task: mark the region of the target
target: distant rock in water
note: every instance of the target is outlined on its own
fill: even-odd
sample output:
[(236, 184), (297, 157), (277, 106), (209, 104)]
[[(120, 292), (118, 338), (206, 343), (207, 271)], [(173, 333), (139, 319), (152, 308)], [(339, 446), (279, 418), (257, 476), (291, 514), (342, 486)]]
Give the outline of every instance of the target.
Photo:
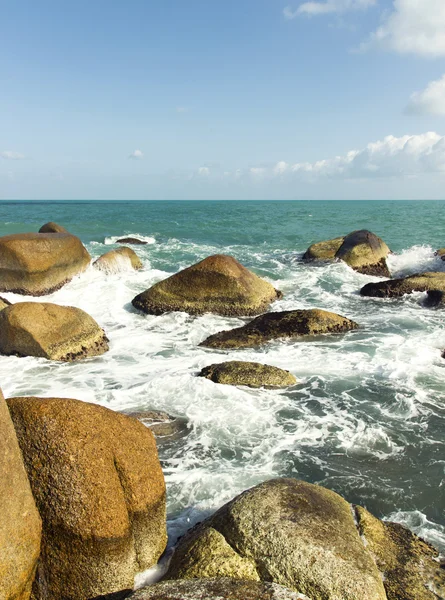
[(223, 331), (210, 336), (202, 342), (200, 346), (225, 349), (251, 348), (272, 340), (281, 338), (294, 339), (304, 336), (311, 336), (332, 333), (342, 333), (359, 328), (355, 322), (337, 314), (318, 309), (310, 309), (308, 310), (299, 310), (267, 313), (258, 317), (246, 325), (230, 330)]
[(206, 378), (218, 384), (237, 385), (242, 385), (254, 388), (266, 387), (269, 388), (277, 388), (291, 386), (296, 384), (297, 380), (290, 372), (277, 367), (254, 362), (234, 361), (229, 361), (223, 363), (210, 365), (202, 369), (198, 376)]
[(143, 266), (141, 261), (135, 252), (131, 248), (123, 247), (108, 252), (99, 257), (93, 264), (94, 267), (107, 273), (118, 273), (122, 271), (126, 271), (131, 269), (138, 270), (142, 269)]
[(80, 309), (48, 303), (30, 302), (21, 302), (7, 307), (0, 311), (0, 354), (9, 355), (42, 357), (50, 360), (71, 361), (81, 358), (100, 355), (108, 350), (108, 340), (104, 332), (92, 317)]
[(359, 230), (351, 233), (343, 238), (341, 237), (326, 241), (316, 243), (309, 247), (303, 257), (304, 260), (325, 259), (341, 259), (357, 272), (364, 274), (382, 277), (390, 277), (390, 273), (386, 261), (386, 259), (390, 251), (388, 247), (383, 240), (370, 231), (364, 230)]
[(149, 410), (145, 411), (142, 411), (126, 413), (127, 415), (137, 419), (149, 428), (158, 440), (156, 441), (167, 441), (179, 439), (185, 436), (188, 432), (187, 425), (187, 421), (183, 418), (175, 417), (163, 411), (154, 411)]
[(64, 227), (54, 222), (49, 222), (45, 224), (39, 229), (39, 233), (69, 233)]
[(273, 286), (250, 271), (232, 257), (224, 255), (213, 255), (156, 284), (133, 299), (132, 303), (134, 307), (148, 314), (158, 315), (172, 311), (181, 311), (196, 315), (200, 315), (208, 312), (226, 316), (250, 316), (258, 314), (267, 309), (270, 303), (283, 296)]
[(360, 295), (384, 298), (397, 298), (415, 291), (426, 292), (431, 290), (445, 291), (445, 272), (426, 272), (413, 275), (403, 278), (370, 283), (366, 284), (360, 291)]
[(145, 245), (149, 242), (132, 237), (128, 237), (124, 238), (118, 239), (116, 243), (128, 244), (139, 245)]

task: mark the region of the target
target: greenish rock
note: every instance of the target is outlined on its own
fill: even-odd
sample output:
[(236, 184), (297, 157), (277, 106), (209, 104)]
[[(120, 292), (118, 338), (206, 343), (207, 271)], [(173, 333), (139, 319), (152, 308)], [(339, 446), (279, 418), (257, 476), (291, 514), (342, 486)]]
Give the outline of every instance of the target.
[(435, 255), (439, 257), (443, 260), (445, 260), (445, 248), (439, 248), (435, 253)]
[(358, 328), (357, 323), (337, 314), (318, 309), (309, 309), (307, 310), (299, 310), (267, 313), (258, 317), (246, 325), (230, 330), (220, 332), (210, 336), (202, 342), (200, 346), (211, 348), (231, 349), (255, 347), (275, 339), (296, 339), (306, 336), (312, 336), (330, 333), (343, 333)]
[(343, 243), (345, 237), (339, 237), (331, 240), (323, 241), (312, 244), (307, 250), (303, 256), (303, 260), (331, 260), (335, 258), (337, 252)]
[(143, 265), (136, 253), (131, 248), (123, 247), (109, 251), (98, 258), (93, 264), (94, 267), (107, 273), (117, 273), (131, 269), (138, 270), (142, 269)]
[(215, 383), (231, 385), (242, 385), (254, 388), (266, 387), (269, 388), (277, 388), (291, 386), (296, 384), (297, 380), (290, 372), (277, 367), (254, 362), (234, 361), (217, 364), (213, 364), (202, 369), (198, 376), (209, 379)]
[(360, 291), (360, 295), (383, 298), (398, 298), (416, 291), (421, 292), (426, 292), (432, 290), (445, 291), (445, 272), (426, 272), (402, 278), (370, 283), (366, 284)]

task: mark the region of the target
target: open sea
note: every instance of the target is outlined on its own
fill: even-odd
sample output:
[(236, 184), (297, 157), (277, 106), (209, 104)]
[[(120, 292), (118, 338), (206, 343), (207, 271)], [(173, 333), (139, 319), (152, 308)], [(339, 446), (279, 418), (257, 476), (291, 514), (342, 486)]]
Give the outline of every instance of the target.
[[(72, 397), (118, 410), (161, 410), (185, 419), (189, 428), (186, 437), (158, 445), (168, 490), (168, 521), (171, 543), (190, 526), (245, 489), (273, 477), (289, 476), (320, 484), (338, 492), (351, 502), (362, 504), (379, 517), (403, 523), (445, 552), (445, 360), (440, 356), (445, 346), (444, 311), (424, 308), (421, 292), (396, 301), (361, 297), (359, 288), (376, 278), (358, 274), (343, 263), (304, 264), (300, 257), (311, 243), (367, 228), (383, 238), (394, 252), (387, 261), (394, 277), (427, 270), (445, 271), (445, 263), (433, 255), (435, 250), (445, 246), (445, 202), (437, 201), (170, 202), (0, 202), (0, 235), (38, 230), (46, 221), (55, 221), (80, 237), (94, 258), (113, 248), (118, 237), (133, 235), (149, 242), (144, 246), (131, 246), (143, 261), (144, 270), (108, 275), (91, 268), (50, 296), (30, 299), (80, 307), (94, 317), (110, 337), (110, 351), (101, 357), (65, 364), (34, 358), (0, 357), (0, 383), (6, 396)], [(217, 351), (197, 347), (211, 333), (241, 325), (244, 319), (206, 315), (196, 318), (180, 312), (156, 317), (143, 315), (131, 307), (132, 298), (158, 281), (214, 253), (227, 253), (284, 292), (284, 297), (270, 308), (275, 311), (318, 307), (349, 317), (361, 325), (359, 331), (298, 341), (278, 341), (253, 350)], [(279, 391), (218, 385), (195, 376), (205, 365), (234, 359), (263, 362), (289, 370), (299, 379), (298, 385)], [(1, 294), (13, 302), (24, 300), (24, 296)]]

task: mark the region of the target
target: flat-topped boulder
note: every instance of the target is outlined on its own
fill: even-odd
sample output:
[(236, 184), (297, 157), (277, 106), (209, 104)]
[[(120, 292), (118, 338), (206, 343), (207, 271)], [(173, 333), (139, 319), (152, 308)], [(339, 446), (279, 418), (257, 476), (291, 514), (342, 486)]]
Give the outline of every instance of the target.
[(366, 284), (360, 291), (360, 295), (384, 298), (397, 298), (416, 291), (423, 292), (434, 290), (445, 291), (445, 272), (425, 272), (402, 278), (370, 283)]
[(94, 267), (107, 273), (117, 273), (130, 270), (140, 270), (143, 266), (141, 261), (136, 253), (130, 248), (123, 247), (109, 251), (98, 258), (93, 264)]
[(271, 303), (282, 296), (273, 286), (247, 269), (231, 256), (221, 255), (213, 255), (156, 284), (133, 299), (132, 303), (134, 307), (148, 314), (158, 315), (172, 311), (181, 311), (196, 315), (200, 315), (208, 312), (226, 316), (250, 316), (258, 314), (267, 309)]
[(39, 233), (70, 233), (64, 227), (54, 222), (49, 222), (45, 224), (39, 229)]
[(41, 536), (41, 521), (35, 503), (12, 421), (6, 403), (0, 389), (0, 471), (1, 475), (0, 496), (1, 517), (0, 522), (0, 597), (4, 600), (29, 600), (40, 552)]
[(148, 242), (134, 237), (126, 237), (119, 239), (116, 243), (128, 244), (137, 245), (147, 245)]
[(213, 364), (202, 369), (198, 376), (209, 379), (215, 383), (231, 385), (242, 385), (254, 388), (266, 387), (269, 388), (277, 388), (291, 386), (296, 384), (297, 380), (290, 372), (277, 367), (254, 362), (238, 361), (229, 361), (223, 363)]
[(331, 260), (335, 258), (337, 252), (343, 243), (345, 237), (339, 237), (331, 240), (322, 241), (312, 244), (307, 250), (303, 256), (303, 260)]
[(149, 429), (135, 419), (100, 406), (70, 399), (48, 398), (11, 398), (7, 402), (15, 428), (33, 493), (43, 524), (42, 551), (33, 592), (35, 600), (83, 600), (132, 589), (135, 574), (156, 564), (166, 545), (166, 504), (164, 479), (153, 435)]
[(34, 296), (46, 295), (60, 288), (68, 282), (76, 275), (85, 270), (90, 262), (90, 256), (78, 237), (65, 233), (24, 233), (0, 237), (0, 291), (5, 291)]
[(200, 346), (225, 349), (247, 348), (254, 347), (275, 339), (296, 339), (305, 336), (312, 336), (331, 333), (342, 333), (359, 328), (355, 322), (347, 318), (334, 313), (318, 309), (309, 309), (305, 310), (298, 310), (267, 313), (258, 317), (246, 325), (230, 330), (223, 331), (210, 336), (202, 342)]
[(92, 317), (80, 309), (73, 307), (60, 306), (55, 304), (35, 302), (21, 302), (7, 307), (0, 311), (0, 354), (9, 355), (42, 357), (50, 360), (71, 361), (82, 358), (101, 355), (108, 350), (108, 340), (103, 330)]

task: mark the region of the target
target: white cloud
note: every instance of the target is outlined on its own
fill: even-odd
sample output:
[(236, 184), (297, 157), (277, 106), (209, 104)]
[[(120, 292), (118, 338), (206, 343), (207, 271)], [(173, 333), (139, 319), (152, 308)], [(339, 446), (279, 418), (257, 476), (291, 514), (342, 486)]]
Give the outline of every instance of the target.
[(438, 57), (445, 56), (445, 0), (394, 0), (393, 10), (384, 16), (382, 25), (372, 34), (370, 40), (362, 45), (362, 49), (377, 45), (402, 54), (414, 54), (424, 57)]
[(4, 159), (11, 160), (22, 160), (26, 158), (23, 154), (13, 151), (2, 151), (4, 152), (0, 152), (0, 157)]
[(424, 91), (413, 93), (405, 111), (411, 114), (432, 115), (445, 116), (445, 74), (441, 79), (430, 82)]
[(137, 149), (133, 151), (129, 156), (130, 159), (134, 159), (139, 160), (143, 158), (144, 156), (143, 152), (141, 150)]
[(375, 5), (378, 0), (326, 0), (324, 1), (310, 1), (302, 3), (298, 8), (292, 10), (291, 6), (286, 6), (283, 11), (283, 13), (286, 19), (290, 20), (302, 15), (314, 16), (337, 13), (342, 13), (357, 10), (363, 10)]
[(198, 170), (198, 175), (204, 177), (206, 177), (210, 175), (210, 169), (207, 167), (200, 167)]

